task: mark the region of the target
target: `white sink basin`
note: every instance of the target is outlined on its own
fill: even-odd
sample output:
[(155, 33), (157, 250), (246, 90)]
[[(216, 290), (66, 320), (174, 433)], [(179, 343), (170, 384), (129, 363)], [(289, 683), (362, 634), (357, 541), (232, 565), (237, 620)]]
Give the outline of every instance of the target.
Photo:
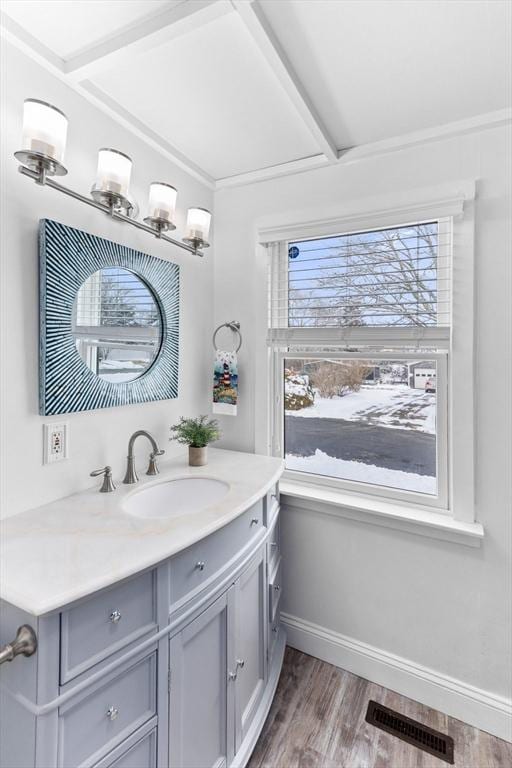
[(220, 501), (228, 493), (229, 485), (222, 481), (210, 478), (183, 478), (163, 482), (143, 489), (130, 496), (124, 501), (123, 506), (127, 513), (137, 517), (146, 518), (173, 518), (199, 511)]

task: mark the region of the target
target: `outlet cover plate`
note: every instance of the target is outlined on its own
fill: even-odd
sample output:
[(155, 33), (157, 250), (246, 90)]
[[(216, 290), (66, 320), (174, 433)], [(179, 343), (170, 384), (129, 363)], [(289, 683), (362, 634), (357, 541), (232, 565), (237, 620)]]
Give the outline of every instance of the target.
[(65, 421), (44, 424), (44, 464), (49, 464), (58, 462), (68, 458), (69, 452), (69, 423)]

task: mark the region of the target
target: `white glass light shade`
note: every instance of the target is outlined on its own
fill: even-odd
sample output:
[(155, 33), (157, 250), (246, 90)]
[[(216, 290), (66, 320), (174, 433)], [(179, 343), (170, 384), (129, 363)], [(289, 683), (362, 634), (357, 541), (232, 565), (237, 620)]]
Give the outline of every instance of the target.
[(158, 182), (153, 182), (150, 186), (148, 212), (148, 218), (162, 221), (170, 224), (174, 224), (174, 220), (177, 195), (177, 190), (170, 185)]
[(99, 150), (97, 172), (95, 188), (97, 191), (110, 192), (126, 198), (128, 194), (132, 165), (131, 159), (123, 153), (113, 149), (107, 148), (103, 148)]
[(26, 99), (24, 103), (23, 119), (22, 150), (29, 153), (39, 153), (63, 165), (66, 141), (68, 120), (64, 113), (51, 105), (35, 99)]
[(211, 220), (211, 214), (207, 209), (197, 208), (189, 208), (187, 216), (186, 239), (194, 240), (195, 239), (200, 240), (207, 244)]

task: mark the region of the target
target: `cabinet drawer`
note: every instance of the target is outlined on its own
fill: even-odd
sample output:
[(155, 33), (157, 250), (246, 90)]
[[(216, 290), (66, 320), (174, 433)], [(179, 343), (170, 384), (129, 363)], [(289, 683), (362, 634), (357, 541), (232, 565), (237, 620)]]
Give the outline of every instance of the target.
[(136, 735), (122, 744), (105, 758), (95, 765), (95, 768), (156, 768), (156, 744), (157, 732), (155, 728), (139, 738)]
[(62, 685), (129, 643), (150, 632), (156, 626), (155, 574), (151, 571), (124, 582), (93, 596), (61, 614), (60, 661), (60, 681)]
[(281, 549), (280, 544), (280, 516), (278, 515), (273, 524), (269, 536), (267, 546), (267, 555), (269, 566), (269, 573), (273, 573), (280, 557), (280, 553)]
[(229, 562), (234, 557), (261, 534), (263, 526), (263, 515), (262, 502), (260, 501), (226, 526), (188, 548), (171, 559), (170, 574), (170, 582), (171, 604), (175, 604), (187, 595), (203, 585), (209, 579), (224, 568)]
[(280, 560), (274, 572), (269, 581), (269, 619), (271, 623), (274, 622), (281, 595), (281, 562)]
[(62, 707), (59, 712), (59, 768), (88, 768), (93, 765), (101, 755), (111, 750), (152, 717), (156, 714), (156, 653), (153, 653), (100, 686), (95, 686), (94, 690)]

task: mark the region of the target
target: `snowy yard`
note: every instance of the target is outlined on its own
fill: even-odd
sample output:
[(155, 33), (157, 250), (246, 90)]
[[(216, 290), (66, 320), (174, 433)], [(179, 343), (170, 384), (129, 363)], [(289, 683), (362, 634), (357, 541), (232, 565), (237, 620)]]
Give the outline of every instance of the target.
[(375, 385), (373, 386), (363, 386), (359, 392), (353, 392), (342, 397), (322, 398), (316, 394), (314, 404), (310, 407), (295, 411), (286, 411), (287, 415), (308, 418), (331, 418), (363, 422), (367, 424), (385, 426), (391, 428), (417, 430), (435, 435), (435, 416), (436, 394), (426, 394), (423, 390), (412, 389), (406, 385)]
[(436, 494), (436, 477), (389, 469), (356, 461), (347, 461), (332, 457), (317, 449), (313, 456), (302, 457), (286, 454), (286, 465), (287, 469), (354, 481), (362, 482), (429, 494)]
[[(315, 391), (313, 405), (295, 410), (287, 410), (285, 421), (286, 467), (292, 470), (435, 495), (437, 487), (435, 465), (436, 457), (436, 395), (419, 389), (413, 389), (405, 384), (390, 384), (381, 382), (374, 385), (363, 385), (358, 392), (351, 392), (342, 397), (324, 398)], [(294, 394), (301, 394), (297, 381), (292, 384)]]

